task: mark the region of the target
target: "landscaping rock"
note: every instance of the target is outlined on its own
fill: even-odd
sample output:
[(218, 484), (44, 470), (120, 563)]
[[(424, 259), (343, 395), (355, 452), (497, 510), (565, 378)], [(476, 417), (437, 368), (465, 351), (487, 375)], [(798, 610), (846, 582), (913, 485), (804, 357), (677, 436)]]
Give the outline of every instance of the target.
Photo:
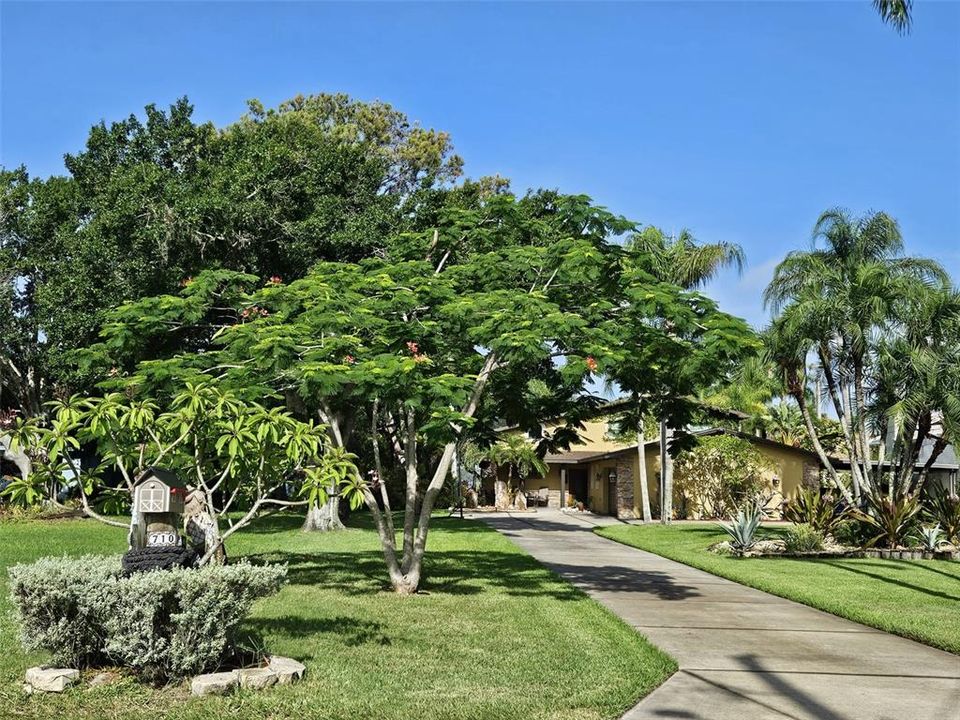
[(65, 689), (79, 680), (80, 676), (79, 670), (66, 668), (48, 668), (40, 666), (28, 668), (25, 678), (26, 685), (32, 689), (28, 692), (34, 691), (53, 692), (61, 692)]
[(238, 670), (237, 673), (240, 687), (252, 689), (265, 689), (277, 683), (279, 679), (278, 675), (269, 667), (263, 668), (249, 668)]
[(238, 683), (238, 674), (235, 672), (221, 672), (217, 673), (204, 674), (194, 677), (191, 683), (191, 691), (193, 696), (218, 695), (227, 694), (237, 687)]
[(118, 681), (121, 677), (120, 673), (108, 671), (104, 671), (99, 673), (93, 677), (89, 683), (90, 687), (96, 687), (111, 684)]
[(289, 684), (299, 680), (303, 677), (306, 669), (305, 665), (292, 659), (281, 656), (272, 656), (268, 664), (268, 669), (275, 673), (279, 684)]

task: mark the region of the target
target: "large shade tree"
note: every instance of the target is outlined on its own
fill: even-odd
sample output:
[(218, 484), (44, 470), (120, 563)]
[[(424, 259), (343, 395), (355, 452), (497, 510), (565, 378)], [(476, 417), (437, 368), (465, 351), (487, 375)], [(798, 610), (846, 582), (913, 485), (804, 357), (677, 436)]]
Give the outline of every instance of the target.
[(206, 269), (223, 268), (269, 278), (297, 279), (319, 260), (356, 260), (382, 253), (383, 238), (408, 227), (413, 216), (428, 218), (438, 188), (459, 175), (461, 167), (447, 134), (413, 125), (404, 114), (382, 102), (361, 102), (342, 95), (323, 94), (291, 99), (270, 110), (254, 100), (241, 120), (221, 128), (194, 120), (192, 106), (183, 98), (165, 110), (149, 105), (142, 116), (93, 126), (82, 151), (65, 156), (66, 176), (31, 179), (23, 168), (0, 172), (0, 317), (5, 331), (0, 339), (0, 407), (14, 407), (27, 416), (39, 413), (54, 384), (75, 389), (89, 388), (89, 378), (76, 372), (69, 354), (93, 342), (109, 308), (132, 299), (175, 291), (182, 282)]
[[(213, 316), (220, 317), (212, 350), (145, 363), (127, 380), (144, 389), (161, 388), (170, 378), (199, 373), (215, 376), (223, 383), (293, 399), (327, 425), (331, 446), (353, 451), (357, 459), (354, 477), (378, 530), (391, 583), (398, 592), (409, 593), (419, 588), (432, 511), (451, 470), (456, 448), (469, 438), (486, 437), (497, 420), (518, 426), (547, 447), (575, 441), (578, 418), (592, 402), (588, 392), (594, 373), (606, 373), (641, 351), (650, 360), (647, 371), (662, 398), (686, 396), (689, 382), (723, 371), (738, 358), (751, 335), (743, 322), (722, 313), (707, 298), (661, 281), (625, 257), (623, 247), (609, 240), (633, 228), (633, 224), (591, 204), (586, 197), (539, 193), (519, 201), (507, 194), (493, 193), (473, 208), (451, 208), (432, 229), (392, 237), (386, 258), (350, 263), (319, 263), (304, 278), (235, 294), (224, 287), (249, 284), (249, 276), (200, 277), (180, 295), (152, 299), (121, 309), (106, 330), (105, 352), (119, 353), (172, 330), (190, 333)], [(670, 400), (660, 407), (672, 423), (685, 423), (685, 404)], [(402, 528), (395, 528), (390, 485), (400, 485)], [(568, 422), (547, 436), (544, 421), (559, 417)], [(688, 358), (678, 370), (663, 359)]]

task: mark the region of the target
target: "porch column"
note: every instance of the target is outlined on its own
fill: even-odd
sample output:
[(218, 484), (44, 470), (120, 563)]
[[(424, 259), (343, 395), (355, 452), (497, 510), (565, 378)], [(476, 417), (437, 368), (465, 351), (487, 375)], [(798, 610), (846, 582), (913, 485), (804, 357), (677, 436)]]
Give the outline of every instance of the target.
[(565, 467), (561, 467), (560, 472), (560, 508), (561, 510), (566, 507), (565, 494), (566, 496), (566, 485), (567, 471)]

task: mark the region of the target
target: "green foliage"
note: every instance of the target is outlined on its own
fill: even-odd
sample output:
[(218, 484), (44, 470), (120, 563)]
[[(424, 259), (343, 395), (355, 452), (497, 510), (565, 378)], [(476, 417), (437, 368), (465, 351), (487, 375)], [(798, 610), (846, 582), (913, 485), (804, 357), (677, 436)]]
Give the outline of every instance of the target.
[(883, 547), (895, 548), (906, 543), (908, 538), (916, 529), (919, 521), (920, 505), (915, 497), (909, 496), (892, 500), (875, 496), (868, 496), (866, 509), (856, 511), (856, 517), (872, 529), (866, 543), (867, 546), (879, 545)]
[(331, 448), (322, 455), (317, 463), (305, 470), (305, 479), (301, 486), (299, 494), (307, 499), (309, 506), (322, 506), (331, 492), (337, 492), (348, 501), (351, 509), (357, 509), (362, 505), (364, 500), (362, 483), (354, 461), (357, 457), (343, 450), (343, 448)]
[(821, 531), (807, 524), (799, 524), (790, 528), (784, 533), (783, 538), (786, 550), (793, 553), (804, 552), (813, 552), (822, 550), (824, 543), (824, 537)]
[[(165, 110), (149, 104), (142, 115), (91, 127), (84, 149), (65, 157), (68, 176), (31, 180), (24, 169), (0, 173), (0, 325), (0, 356), (12, 358), (16, 373), (4, 365), (0, 379), (28, 416), (39, 412), (44, 388), (56, 382), (85, 390), (100, 377), (96, 371), (76, 371), (71, 352), (93, 343), (109, 309), (126, 301), (173, 292), (201, 272), (217, 268), (288, 280), (299, 278), (318, 260), (358, 260), (382, 252), (384, 239), (412, 226), (410, 209), (433, 212), (441, 189), (461, 175), (462, 160), (453, 153), (450, 135), (412, 124), (405, 115), (384, 102), (361, 102), (339, 93), (295, 97), (270, 110), (253, 100), (249, 114), (222, 128), (193, 120), (193, 108), (184, 97)], [(172, 334), (151, 351), (201, 348), (207, 337)]]
[[(883, 485), (892, 486), (898, 496), (913, 494), (915, 469), (921, 446), (928, 440), (933, 443), (932, 463), (960, 427), (960, 296), (943, 267), (931, 259), (903, 256), (904, 242), (896, 220), (880, 211), (857, 218), (837, 208), (822, 213), (814, 228), (812, 250), (791, 252), (778, 266), (763, 298), (776, 314), (765, 336), (766, 352), (780, 370), (784, 388), (800, 409), (811, 413), (808, 398), (818, 403), (823, 389), (842, 425), (845, 442), (842, 447), (850, 461), (851, 488), (844, 487), (832, 462), (822, 456), (834, 485), (851, 502), (859, 502), (860, 496), (877, 494)], [(873, 461), (870, 443), (873, 437), (885, 438), (884, 467)], [(941, 415), (942, 434), (933, 433), (935, 415)], [(921, 485), (926, 472), (917, 473)]]
[[(27, 483), (56, 490), (54, 479), (62, 479), (65, 470), (79, 480), (80, 497), (86, 514), (100, 518), (89, 502), (93, 495), (104, 512), (116, 512), (128, 506), (137, 477), (150, 466), (165, 467), (179, 474), (189, 487), (214, 501), (207, 509), (216, 519), (244, 506), (253, 511), (231, 523), (225, 537), (246, 525), (259, 506), (275, 502), (273, 495), (286, 483), (296, 483), (306, 474), (315, 477), (323, 457), (325, 434), (324, 427), (295, 419), (291, 413), (243, 400), (235, 393), (208, 382), (190, 383), (173, 397), (164, 413), (150, 396), (128, 396), (117, 392), (94, 398), (75, 396), (51, 404), (49, 417), (35, 417), (18, 422), (12, 434), (15, 444), (30, 449), (34, 457), (33, 472)], [(81, 468), (75, 457), (80, 446), (94, 447), (101, 462), (93, 468)], [(109, 482), (113, 471), (118, 469), (123, 480), (119, 487)], [(328, 460), (322, 472), (338, 465)], [(26, 495), (15, 485), (16, 498)]]
[(763, 511), (759, 504), (747, 503), (738, 510), (736, 515), (729, 524), (720, 523), (716, 524), (724, 530), (729, 537), (731, 548), (734, 554), (743, 555), (752, 549), (758, 540), (756, 534), (763, 516)]
[(800, 488), (795, 496), (787, 504), (784, 511), (784, 518), (794, 523), (806, 525), (823, 534), (833, 534), (838, 524), (844, 522), (849, 516), (849, 511), (844, 507), (840, 507), (834, 496), (828, 493), (821, 493), (820, 488)]
[(698, 438), (695, 448), (678, 454), (675, 463), (674, 496), (675, 504), (682, 516), (696, 515), (710, 517), (726, 517), (733, 509), (753, 500), (764, 488), (763, 473), (771, 468), (769, 460), (747, 440), (726, 434)]
[(927, 552), (936, 552), (945, 541), (942, 529), (938, 526), (922, 526), (916, 531), (916, 536), (923, 550)]
[(910, 32), (912, 24), (912, 18), (913, 0), (873, 0), (873, 5), (884, 22), (894, 27), (899, 34), (903, 35)]
[(840, 545), (852, 547), (864, 547), (871, 536), (871, 526), (857, 519), (851, 515), (848, 519), (843, 520), (837, 523), (833, 528), (831, 533), (835, 541)]
[(538, 454), (535, 446), (520, 434), (516, 433), (508, 433), (485, 452), (486, 459), (493, 463), (503, 466), (510, 466), (512, 472), (522, 480), (533, 474), (543, 477), (548, 471), (548, 466)]
[(238, 626), (255, 600), (277, 592), (285, 579), (286, 568), (278, 566), (254, 566), (246, 564), (148, 572), (122, 577), (117, 557), (84, 556), (79, 558), (43, 558), (29, 565), (16, 565), (9, 568), (11, 598), (24, 647), (51, 652), (56, 663), (81, 667), (111, 664), (126, 666), (152, 679), (175, 678), (215, 668), (232, 646)]
[(923, 501), (923, 516), (926, 521), (936, 525), (942, 529), (946, 541), (956, 545), (960, 545), (960, 497), (941, 487), (927, 494)]
[[(477, 197), (471, 205), (444, 207), (430, 229), (391, 235), (381, 257), (353, 262), (319, 262), (299, 279), (233, 292), (218, 289), (246, 284), (242, 276), (201, 274), (176, 297), (149, 298), (120, 308), (106, 327), (101, 352), (107, 357), (118, 348), (152, 347), (172, 334), (209, 336), (210, 347), (143, 364), (118, 380), (158, 396), (175, 382), (193, 382), (198, 373), (210, 375), (239, 394), (272, 394), (311, 416), (317, 412), (329, 427), (333, 443), (357, 456), (353, 491), (380, 520), (382, 537), (388, 549), (394, 533), (367, 478), (398, 479), (413, 472), (430, 478), (420, 496), (404, 506), (428, 508), (405, 525), (404, 553), (413, 553), (412, 527), (418, 529), (422, 549), (430, 510), (447, 477), (454, 448), (472, 439), (488, 447), (503, 422), (541, 439), (536, 454), (576, 442), (579, 421), (595, 403), (588, 391), (597, 375), (616, 372), (618, 381), (630, 375), (637, 390), (650, 389), (650, 407), (681, 428), (691, 416), (694, 390), (718, 373), (726, 372), (755, 340), (744, 322), (723, 313), (707, 298), (652, 277), (612, 239), (633, 229), (633, 224), (582, 197), (539, 193), (519, 199), (503, 192)], [(541, 431), (545, 419), (561, 417), (567, 423), (547, 438)], [(397, 565), (410, 568), (409, 556)]]
[(6, 486), (0, 493), (10, 504), (22, 508), (34, 507), (40, 505), (46, 496), (46, 487), (45, 478), (37, 473), (25, 479), (19, 477), (10, 478)]

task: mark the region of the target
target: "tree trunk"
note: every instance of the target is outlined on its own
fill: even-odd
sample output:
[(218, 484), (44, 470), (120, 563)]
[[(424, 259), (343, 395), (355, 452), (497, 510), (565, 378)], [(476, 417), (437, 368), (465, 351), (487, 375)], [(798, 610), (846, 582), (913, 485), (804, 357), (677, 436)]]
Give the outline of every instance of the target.
[(834, 467), (822, 446), (806, 402), (803, 386), (799, 385), (796, 378), (792, 378), (790, 392), (796, 401), (801, 412), (807, 432), (822, 466), (827, 470), (833, 483), (850, 505), (854, 504), (852, 496), (843, 485)]
[(672, 521), (673, 505), (673, 461), (669, 449), (669, 442), (674, 432), (668, 426), (665, 419), (661, 419), (660, 426), (661, 480), (662, 495), (661, 502), (661, 524), (668, 524)]
[(508, 509), (509, 503), (509, 497), (507, 489), (507, 483), (496, 476), (494, 477), (494, 495), (495, 493), (494, 505), (497, 510), (504, 510)]
[(313, 505), (308, 509), (302, 531), (307, 532), (321, 532), (341, 530), (346, 529), (339, 517), (339, 497), (331, 493), (326, 503), (321, 506)]
[(182, 518), (184, 530), (187, 537), (198, 552), (202, 551), (201, 560), (207, 558), (206, 563), (217, 565), (225, 564), (227, 557), (217, 520), (209, 511), (210, 504), (200, 491), (193, 491), (187, 497)]
[(639, 477), (641, 488), (641, 496), (642, 516), (645, 523), (651, 522), (652, 518), (650, 503), (648, 484), (648, 480), (645, 457), (645, 439), (643, 433), (642, 418), (638, 427), (637, 437), (638, 449)]

